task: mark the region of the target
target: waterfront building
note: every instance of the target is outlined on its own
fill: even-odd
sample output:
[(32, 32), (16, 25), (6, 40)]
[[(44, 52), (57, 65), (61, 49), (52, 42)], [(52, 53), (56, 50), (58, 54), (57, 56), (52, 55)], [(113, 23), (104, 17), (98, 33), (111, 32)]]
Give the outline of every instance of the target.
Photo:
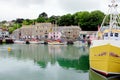
[(52, 26), (52, 24), (50, 23), (37, 23), (34, 25), (24, 25), (19, 29), (15, 30), (12, 34), (12, 37), (13, 35), (16, 39), (23, 38), (36, 38), (43, 39), (48, 38), (48, 34)]
[(90, 39), (93, 39), (91, 40), (95, 39), (97, 32), (98, 31), (80, 31), (80, 37), (81, 39), (85, 38), (90, 37)]
[[(21, 38), (36, 38), (44, 40), (45, 39), (50, 39), (55, 36), (56, 39), (59, 38), (73, 39), (77, 39), (79, 36), (79, 34), (81, 30), (79, 26), (54, 26), (53, 24), (49, 23), (36, 23), (35, 25), (31, 25), (25, 26), (27, 25), (22, 26), (21, 28), (14, 31), (12, 35), (13, 36), (18, 39)], [(53, 35), (54, 34), (56, 35)]]
[(8, 30), (0, 28), (0, 38), (4, 38), (9, 37), (9, 33)]
[(70, 39), (74, 40), (78, 38), (81, 30), (82, 29), (78, 26), (60, 26), (62, 29), (63, 38), (65, 35), (66, 39)]
[(56, 32), (49, 32), (48, 37), (48, 39), (54, 40), (58, 40), (61, 39), (62, 34), (60, 34), (62, 33), (58, 31)]

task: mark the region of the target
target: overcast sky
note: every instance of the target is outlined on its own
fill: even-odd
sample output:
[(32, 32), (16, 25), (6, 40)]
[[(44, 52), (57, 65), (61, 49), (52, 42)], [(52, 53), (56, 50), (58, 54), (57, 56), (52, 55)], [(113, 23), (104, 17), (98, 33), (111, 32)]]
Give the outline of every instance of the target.
[(73, 14), (74, 13), (80, 11), (87, 11), (100, 10), (106, 13), (108, 8), (107, 7), (109, 0), (0, 0), (0, 21), (5, 20), (12, 20), (17, 18), (21, 18), (28, 19), (26, 18), (33, 19), (37, 18), (40, 13), (45, 12), (49, 15), (48, 16), (54, 15), (58, 16), (56, 15), (63, 15), (69, 13)]

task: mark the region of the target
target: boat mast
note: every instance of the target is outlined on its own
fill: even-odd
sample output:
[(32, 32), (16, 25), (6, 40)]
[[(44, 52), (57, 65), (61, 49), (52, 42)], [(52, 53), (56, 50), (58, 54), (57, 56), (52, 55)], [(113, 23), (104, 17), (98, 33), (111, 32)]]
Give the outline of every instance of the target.
[(113, 4), (109, 5), (110, 9), (110, 17), (109, 28), (111, 32), (112, 30), (113, 29), (117, 29), (118, 25), (118, 21), (119, 15), (118, 17), (117, 6), (119, 5), (117, 5), (115, 0), (112, 0), (111, 3)]
[(104, 18), (100, 28), (98, 32), (101, 32), (101, 30), (103, 27), (106, 19), (109, 14), (110, 17), (109, 26), (109, 28), (110, 30), (115, 29), (119, 28), (118, 27), (118, 24), (120, 24), (119, 21), (120, 18), (118, 13), (117, 10), (117, 6), (119, 5), (116, 4), (116, 0), (112, 0), (111, 3), (113, 3), (107, 6), (109, 6), (108, 15), (107, 14)]

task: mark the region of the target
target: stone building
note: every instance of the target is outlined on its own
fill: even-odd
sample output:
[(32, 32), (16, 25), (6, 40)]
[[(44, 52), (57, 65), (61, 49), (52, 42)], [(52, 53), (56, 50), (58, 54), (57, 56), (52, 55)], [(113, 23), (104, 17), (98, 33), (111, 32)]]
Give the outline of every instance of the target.
[(14, 31), (12, 35), (16, 38), (18, 39), (21, 38), (35, 38), (44, 39), (48, 39), (49, 35), (48, 34), (52, 32), (52, 33), (56, 32), (54, 33), (59, 32), (61, 32), (62, 36), (61, 35), (62, 38), (71, 39), (77, 39), (79, 36), (81, 30), (79, 26), (55, 26), (50, 23), (38, 23), (34, 25), (24, 26), (21, 27), (21, 28)]
[(21, 27), (21, 28), (14, 31), (12, 35), (13, 36), (17, 39), (22, 38), (36, 38), (36, 37), (40, 39), (44, 39), (48, 37), (48, 34), (51, 28), (52, 28), (52, 24), (50, 23), (38, 23), (34, 25), (27, 25), (29, 26), (25, 25)]
[(57, 27), (52, 27), (52, 31), (50, 32), (57, 33), (61, 33), (62, 34), (61, 37), (67, 39), (77, 39), (79, 37), (81, 29), (79, 26), (55, 26)]
[(79, 26), (60, 26), (62, 29), (63, 35), (68, 39), (77, 39), (79, 37), (81, 29)]

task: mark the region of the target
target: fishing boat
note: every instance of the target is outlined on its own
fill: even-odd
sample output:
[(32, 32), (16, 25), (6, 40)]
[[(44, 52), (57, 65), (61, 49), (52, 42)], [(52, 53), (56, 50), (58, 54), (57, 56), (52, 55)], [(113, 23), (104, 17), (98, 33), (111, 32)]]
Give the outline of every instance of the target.
[(40, 43), (39, 40), (33, 39), (34, 40), (29, 40), (29, 43), (32, 44), (39, 44)]
[[(118, 6), (115, 0), (112, 0), (110, 5), (109, 6), (109, 14), (104, 17), (106, 18), (104, 18), (99, 30), (98, 29), (97, 36), (96, 35), (97, 39), (98, 40), (93, 40), (91, 45), (90, 48), (90, 68), (106, 76), (115, 75), (120, 74), (120, 19), (119, 15), (117, 11), (117, 6)], [(111, 17), (110, 18), (109, 20), (110, 20), (108, 25), (104, 25), (104, 24), (106, 20), (107, 16)]]
[(120, 76), (119, 75), (109, 76), (111, 77), (106, 77), (98, 73), (93, 70), (90, 69), (89, 72), (89, 80), (120, 80)]
[(50, 41), (49, 40), (48, 45), (66, 45), (67, 43), (66, 42), (54, 41)]
[(25, 41), (23, 40), (15, 40), (14, 43), (17, 44), (25, 44)]

